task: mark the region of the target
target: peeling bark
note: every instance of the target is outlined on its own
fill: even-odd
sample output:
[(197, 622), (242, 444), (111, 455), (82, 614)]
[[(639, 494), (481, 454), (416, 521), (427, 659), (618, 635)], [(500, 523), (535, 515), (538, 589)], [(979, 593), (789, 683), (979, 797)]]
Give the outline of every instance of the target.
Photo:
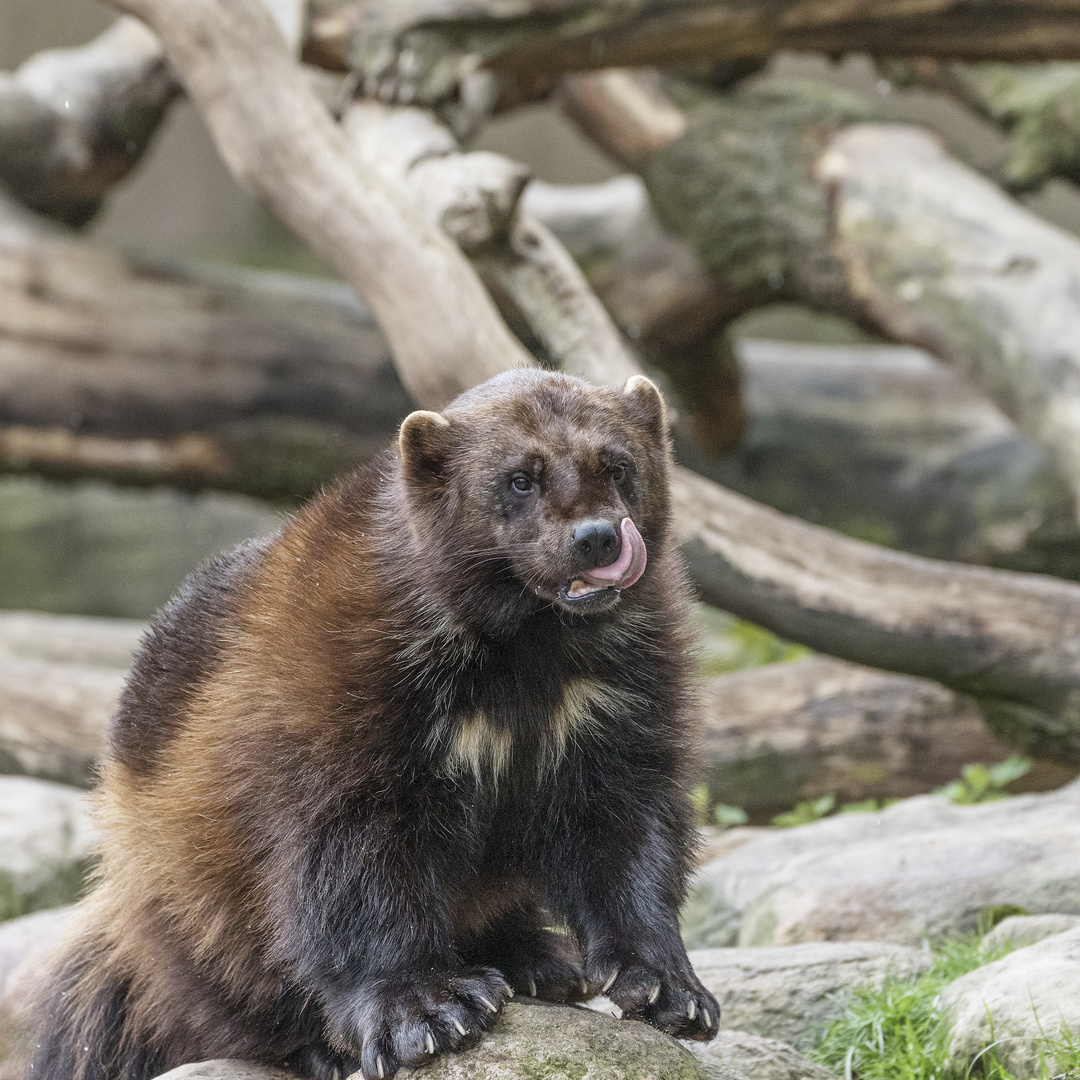
[[(705, 268), (721, 270), (746, 290), (773, 288), (775, 295), (841, 314), (889, 339), (917, 345), (955, 366), (993, 399), (1030, 436), (1049, 448), (1076, 494), (1080, 486), (1080, 241), (1044, 222), (972, 170), (949, 157), (930, 133), (902, 125), (858, 123), (874, 113), (860, 98), (812, 84), (763, 81), (726, 95), (684, 85), (673, 88), (688, 112), (686, 133), (633, 165), (644, 178), (662, 221), (694, 245)], [(608, 114), (618, 105), (626, 75), (589, 76), (602, 89), (608, 79)]]

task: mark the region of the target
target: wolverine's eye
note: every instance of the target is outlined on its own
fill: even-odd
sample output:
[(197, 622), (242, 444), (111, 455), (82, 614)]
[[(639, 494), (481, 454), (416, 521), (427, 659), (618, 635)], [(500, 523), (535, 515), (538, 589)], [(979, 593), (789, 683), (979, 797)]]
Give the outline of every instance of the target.
[(613, 481), (617, 484), (621, 484), (628, 478), (628, 471), (627, 466), (623, 463), (618, 463), (611, 470), (611, 474)]
[(518, 473), (511, 477), (511, 485), (515, 492), (522, 494), (527, 494), (533, 490), (534, 485), (532, 479), (524, 473)]

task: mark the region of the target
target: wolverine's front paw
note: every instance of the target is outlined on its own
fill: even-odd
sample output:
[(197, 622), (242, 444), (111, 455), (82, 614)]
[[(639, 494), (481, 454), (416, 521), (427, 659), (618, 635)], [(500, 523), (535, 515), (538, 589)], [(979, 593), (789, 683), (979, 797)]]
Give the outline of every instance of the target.
[(717, 1035), (720, 1009), (713, 995), (704, 988), (693, 972), (663, 973), (634, 962), (621, 966), (616, 960), (590, 965), (590, 981), (597, 991), (609, 997), (620, 1009), (625, 1017), (642, 1020), (678, 1038), (708, 1041)]
[(456, 972), (428, 973), (422, 976), (374, 980), (366, 986), (352, 1017), (349, 1041), (359, 1044), (363, 1080), (389, 1080), (401, 1066), (418, 1066), (430, 1061), (438, 1054), (471, 1046), (489, 1026), (513, 992), (499, 972), (486, 968), (472, 968)]
[(579, 955), (571, 939), (564, 935), (545, 930), (536, 936), (529, 946), (512, 957), (501, 958), (497, 962), (515, 992), (547, 1001), (561, 1003), (585, 1000), (589, 995)]

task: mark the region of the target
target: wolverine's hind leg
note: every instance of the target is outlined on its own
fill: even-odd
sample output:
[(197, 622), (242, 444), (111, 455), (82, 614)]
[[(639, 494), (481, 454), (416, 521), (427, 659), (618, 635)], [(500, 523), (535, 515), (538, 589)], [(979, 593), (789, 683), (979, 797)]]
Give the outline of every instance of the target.
[(529, 901), (522, 901), (510, 907), (462, 948), (466, 964), (494, 967), (500, 971), (516, 993), (556, 1002), (579, 1001), (588, 997), (580, 954), (572, 937), (548, 928), (548, 922), (541, 908)]
[(162, 1057), (130, 1037), (127, 1030), (128, 986), (124, 980), (92, 970), (93, 945), (86, 941), (55, 969), (49, 985), (32, 1012), (37, 1034), (26, 1080), (150, 1080), (165, 1071), (166, 1065)]

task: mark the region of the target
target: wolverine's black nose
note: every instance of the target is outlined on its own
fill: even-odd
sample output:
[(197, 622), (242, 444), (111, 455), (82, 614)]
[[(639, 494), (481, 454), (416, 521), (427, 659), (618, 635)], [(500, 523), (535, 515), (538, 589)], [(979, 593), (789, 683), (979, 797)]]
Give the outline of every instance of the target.
[(580, 569), (585, 570), (609, 565), (615, 562), (619, 556), (621, 545), (621, 538), (613, 524), (605, 520), (593, 519), (580, 522), (574, 527), (572, 536), (574, 551), (580, 562)]

